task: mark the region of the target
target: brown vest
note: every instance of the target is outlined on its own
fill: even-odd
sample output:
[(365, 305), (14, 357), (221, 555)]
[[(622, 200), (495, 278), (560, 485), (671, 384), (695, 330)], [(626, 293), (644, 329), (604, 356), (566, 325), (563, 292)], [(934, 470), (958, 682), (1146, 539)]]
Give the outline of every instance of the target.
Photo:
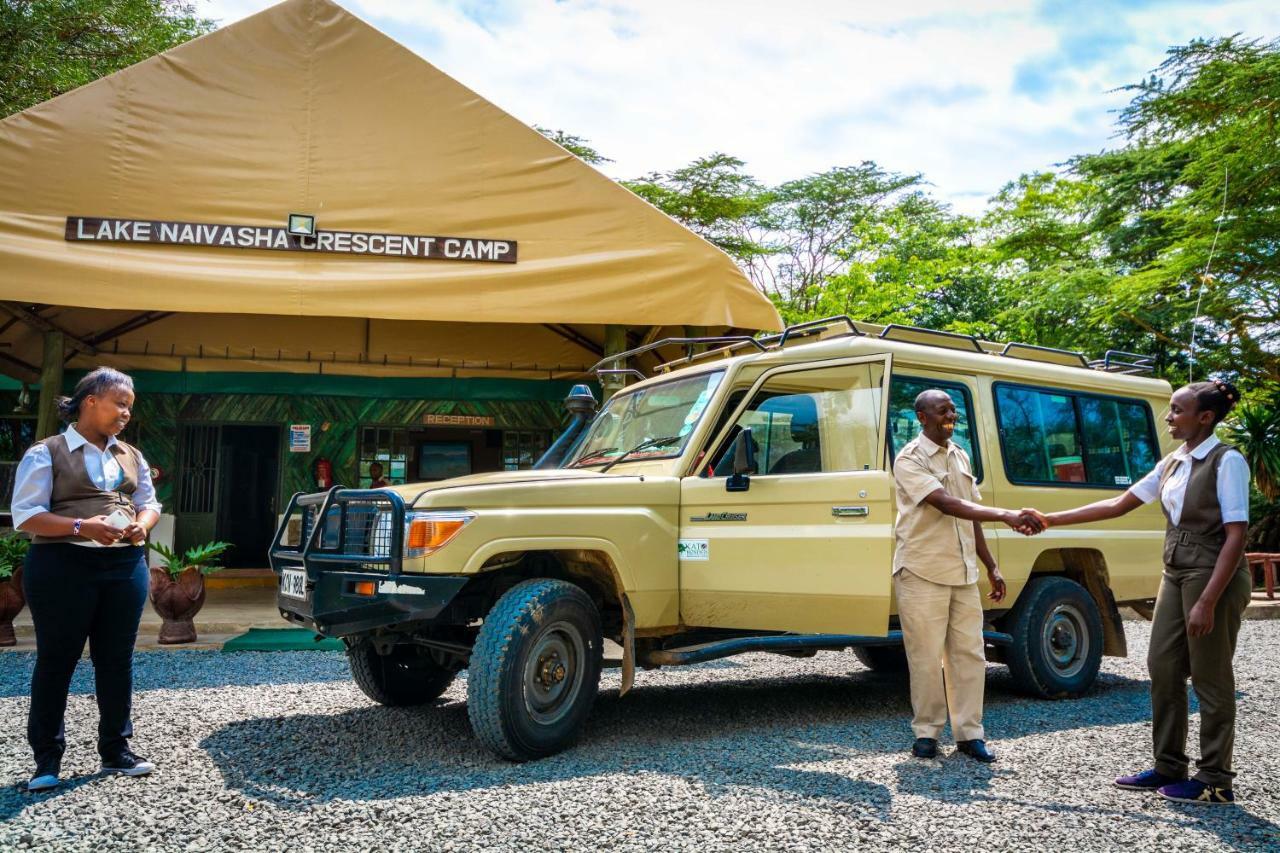
[[(41, 441), (49, 453), (52, 461), (52, 490), (50, 500), (50, 511), (57, 515), (72, 518), (89, 518), (100, 515), (108, 515), (118, 508), (131, 519), (136, 518), (136, 510), (130, 497), (138, 487), (140, 455), (136, 449), (120, 441), (110, 447), (110, 452), (120, 466), (123, 476), (121, 483), (113, 490), (100, 489), (91, 479), (85, 467), (83, 446), (73, 452), (69, 450), (65, 436), (60, 434)], [(39, 544), (75, 541), (87, 541), (85, 537), (51, 537), (35, 536), (32, 543)]]
[[(1164, 564), (1178, 568), (1213, 568), (1226, 540), (1226, 535), (1217, 493), (1218, 465), (1224, 455), (1235, 448), (1221, 442), (1202, 459), (1189, 459), (1192, 466), (1186, 489), (1179, 523), (1175, 525), (1162, 501), (1161, 506), (1166, 515), (1167, 523), (1164, 552)], [(1176, 466), (1166, 463), (1160, 479), (1160, 493)]]

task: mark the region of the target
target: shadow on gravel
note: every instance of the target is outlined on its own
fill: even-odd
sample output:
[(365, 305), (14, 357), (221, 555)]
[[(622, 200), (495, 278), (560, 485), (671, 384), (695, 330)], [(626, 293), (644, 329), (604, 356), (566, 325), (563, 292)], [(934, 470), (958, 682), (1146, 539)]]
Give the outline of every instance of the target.
[[(345, 656), (340, 652), (240, 652), (228, 654), (217, 651), (191, 650), (136, 653), (134, 660), (134, 693), (163, 689), (195, 689), (323, 682), (349, 682), (351, 677)], [(31, 673), (35, 657), (31, 652), (0, 653), (0, 699), (29, 696)], [(89, 695), (94, 693), (93, 672), (89, 659), (82, 659), (76, 669), (70, 689), (70, 695)], [(224, 666), (209, 666), (210, 659), (219, 660)]]
[(62, 783), (56, 788), (42, 793), (29, 793), (21, 787), (26, 781), (0, 789), (0, 823), (8, 821), (33, 804), (42, 802), (62, 796), (104, 777), (102, 773), (96, 773), (63, 778)]
[[(890, 816), (893, 794), (887, 786), (835, 773), (796, 767), (869, 753), (899, 752), (911, 742), (906, 678), (857, 671), (845, 676), (804, 675), (790, 678), (728, 680), (642, 686), (621, 700), (614, 689), (601, 693), (578, 746), (552, 758), (520, 765), (498, 761), (472, 739), (464, 702), (446, 701), (416, 709), (361, 707), (337, 714), (248, 719), (221, 728), (200, 742), (223, 774), (226, 786), (285, 807), (301, 807), (334, 799), (376, 801), (408, 796), (616, 775), (659, 774), (702, 786), (712, 795), (767, 788), (806, 802), (885, 822)], [(994, 740), (1050, 731), (1137, 723), (1149, 719), (1147, 684), (1103, 673), (1094, 691), (1081, 701), (1039, 702), (1012, 693), (1009, 679), (993, 668), (988, 686), (987, 723)]]
[[(948, 803), (985, 803), (1038, 810), (1055, 815), (1078, 815), (1082, 817), (1109, 817), (1152, 827), (1195, 829), (1213, 833), (1225, 844), (1235, 849), (1273, 849), (1280, 841), (1280, 826), (1249, 813), (1246, 804), (1240, 807), (1208, 807), (1164, 802), (1164, 814), (1139, 810), (1036, 801), (994, 794), (990, 791), (991, 781), (1007, 773), (998, 765), (978, 765), (954, 754), (933, 763), (907, 759), (895, 766), (898, 791)], [(1137, 801), (1154, 795), (1117, 791), (1117, 801)], [(1082, 785), (1109, 785), (1109, 779), (1080, 780)], [(954, 764), (961, 765), (961, 772), (955, 772)]]

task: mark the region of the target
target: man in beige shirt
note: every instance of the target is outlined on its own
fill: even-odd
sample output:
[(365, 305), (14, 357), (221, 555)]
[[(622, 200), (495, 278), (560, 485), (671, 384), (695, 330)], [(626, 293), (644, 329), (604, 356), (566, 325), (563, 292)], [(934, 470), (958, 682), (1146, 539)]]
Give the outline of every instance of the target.
[(904, 447), (894, 461), (897, 509), (894, 584), (910, 675), (914, 735), (913, 754), (922, 758), (936, 758), (938, 737), (949, 715), (958, 750), (984, 763), (996, 760), (986, 746), (982, 720), (985, 668), (983, 607), (977, 585), (979, 559), (986, 568), (993, 602), (1004, 599), (1006, 586), (984, 538), (981, 521), (999, 521), (1027, 535), (1043, 529), (1035, 518), (1012, 510), (984, 507), (967, 454), (950, 440), (958, 418), (955, 406), (947, 392), (931, 388), (916, 397), (915, 408), (923, 433)]

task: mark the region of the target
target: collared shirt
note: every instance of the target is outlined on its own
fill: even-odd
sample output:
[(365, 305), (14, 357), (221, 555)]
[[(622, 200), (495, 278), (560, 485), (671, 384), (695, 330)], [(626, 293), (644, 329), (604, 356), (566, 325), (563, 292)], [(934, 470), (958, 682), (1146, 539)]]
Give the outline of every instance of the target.
[(969, 460), (963, 449), (951, 441), (943, 448), (922, 434), (905, 446), (895, 459), (893, 471), (896, 487), (897, 519), (895, 527), (896, 546), (893, 569), (894, 575), (904, 569), (934, 583), (957, 586), (977, 583), (978, 577), (978, 561), (973, 522), (947, 515), (925, 502), (924, 497), (941, 488), (954, 497), (974, 502), (980, 501), (981, 497)]
[[(15, 529), (33, 516), (50, 511), (53, 483), (52, 459), (47, 448), (42, 444), (34, 444), (24, 455), (17, 468), (13, 496), (10, 507)], [(85, 469), (91, 481), (99, 488), (109, 491), (118, 489), (125, 476), (110, 449), (119, 442), (114, 436), (108, 438), (106, 450), (100, 450), (77, 431), (73, 425), (68, 427), (64, 434), (70, 452), (82, 447)], [(154, 486), (146, 460), (140, 458), (137, 487), (131, 497), (133, 504), (138, 511), (146, 510), (161, 511), (161, 504), (156, 501)], [(93, 541), (77, 541), (73, 544), (97, 546)]]
[[(1174, 525), (1179, 525), (1192, 466), (1191, 460), (1203, 460), (1220, 442), (1216, 435), (1212, 435), (1189, 452), (1184, 444), (1160, 462), (1154, 469), (1128, 490), (1145, 504), (1159, 496)], [(1249, 490), (1250, 474), (1247, 461), (1239, 451), (1230, 451), (1223, 454), (1218, 464), (1217, 479), (1217, 495), (1224, 523), (1249, 521)], [(1160, 492), (1160, 480), (1167, 464), (1177, 466), (1165, 481), (1163, 493)]]

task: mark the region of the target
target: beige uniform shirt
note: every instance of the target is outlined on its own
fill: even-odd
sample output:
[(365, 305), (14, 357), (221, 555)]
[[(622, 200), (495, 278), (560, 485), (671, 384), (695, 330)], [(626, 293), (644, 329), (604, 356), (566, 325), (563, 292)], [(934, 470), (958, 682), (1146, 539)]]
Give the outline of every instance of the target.
[(937, 584), (956, 586), (976, 583), (978, 579), (978, 562), (973, 522), (944, 514), (924, 501), (925, 497), (940, 488), (953, 497), (980, 503), (981, 497), (967, 454), (952, 441), (944, 449), (922, 434), (905, 446), (895, 459), (893, 471), (896, 485), (897, 519), (895, 529), (896, 546), (893, 569), (895, 575), (905, 568), (920, 577)]

